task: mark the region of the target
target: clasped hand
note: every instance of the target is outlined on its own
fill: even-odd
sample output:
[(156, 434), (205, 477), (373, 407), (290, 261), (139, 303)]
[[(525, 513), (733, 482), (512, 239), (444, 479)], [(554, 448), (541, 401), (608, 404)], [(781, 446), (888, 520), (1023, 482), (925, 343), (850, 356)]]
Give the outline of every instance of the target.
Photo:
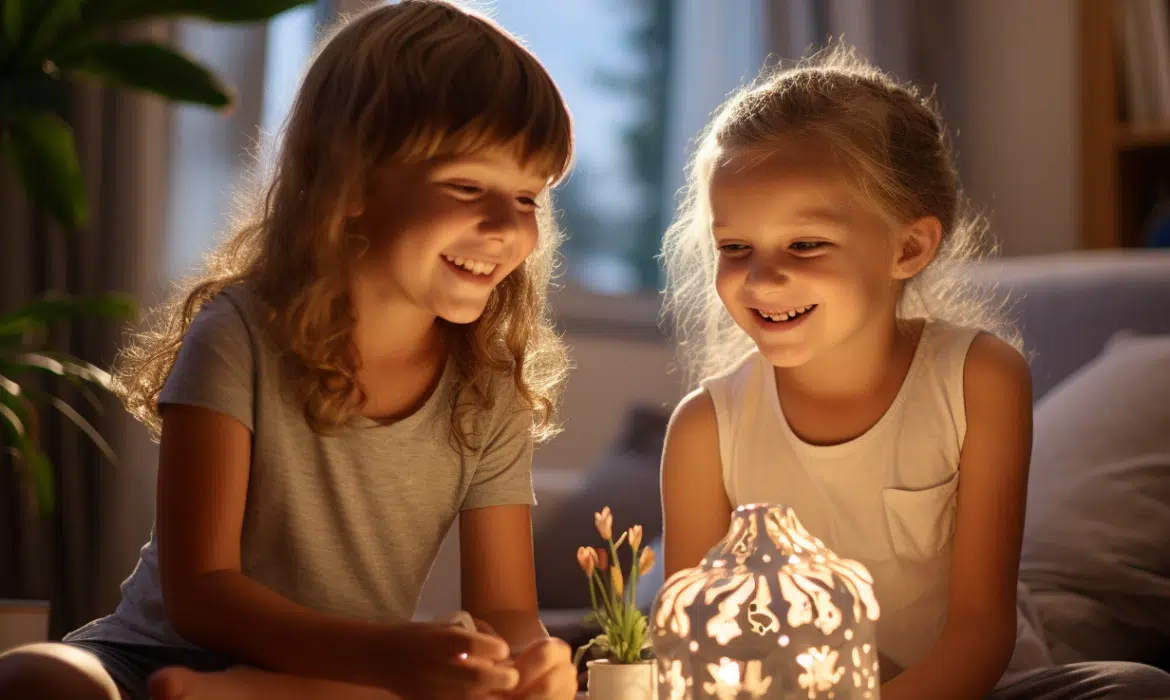
[(477, 621), (477, 631), (471, 631), (458, 626), (414, 623), (394, 628), (388, 641), (391, 660), (384, 687), (407, 700), (573, 700), (577, 689), (576, 670), (571, 661), (571, 651), (564, 641), (552, 638), (539, 639), (512, 656), (508, 644), (485, 624)]

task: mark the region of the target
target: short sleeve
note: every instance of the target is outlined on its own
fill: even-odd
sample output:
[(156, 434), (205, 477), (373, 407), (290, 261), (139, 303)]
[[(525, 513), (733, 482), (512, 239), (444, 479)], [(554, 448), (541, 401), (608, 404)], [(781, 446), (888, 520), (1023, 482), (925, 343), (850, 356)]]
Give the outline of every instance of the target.
[[(532, 412), (516, 399), (501, 403), (488, 440), (482, 452), (473, 477), (471, 486), (462, 503), (462, 510), (501, 505), (535, 505), (532, 476), (533, 441), (532, 434)], [(509, 392), (509, 398), (514, 396), (514, 392)]]
[(158, 405), (175, 404), (197, 406), (228, 415), (238, 420), (249, 429), (253, 430), (255, 373), (252, 335), (237, 301), (224, 292), (203, 305), (187, 330), (174, 365), (160, 393)]

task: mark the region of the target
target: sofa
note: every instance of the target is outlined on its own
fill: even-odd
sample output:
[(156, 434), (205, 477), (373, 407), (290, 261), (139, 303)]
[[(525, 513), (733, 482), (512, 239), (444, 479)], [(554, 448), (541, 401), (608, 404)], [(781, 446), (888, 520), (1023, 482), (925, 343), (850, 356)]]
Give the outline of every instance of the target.
[[(976, 283), (994, 293), (1020, 328), (1032, 369), (1035, 403), (1034, 446), (1021, 577), (1035, 595), (1052, 656), (1056, 662), (1117, 659), (1170, 666), (1170, 251), (1120, 250), (1069, 253), (988, 261), (973, 270)], [(630, 406), (623, 430), (605, 456), (585, 474), (571, 493), (559, 496), (554, 512), (542, 514), (535, 535), (538, 587), (544, 616), (552, 633), (577, 645), (595, 632), (581, 622), (589, 602), (584, 581), (566, 553), (596, 540), (590, 514), (608, 504), (615, 512), (615, 532), (636, 522), (645, 526), (645, 539), (659, 547), (661, 531), (658, 465), (669, 412), (659, 406)], [(647, 609), (662, 576), (659, 568), (639, 588), (639, 604)]]

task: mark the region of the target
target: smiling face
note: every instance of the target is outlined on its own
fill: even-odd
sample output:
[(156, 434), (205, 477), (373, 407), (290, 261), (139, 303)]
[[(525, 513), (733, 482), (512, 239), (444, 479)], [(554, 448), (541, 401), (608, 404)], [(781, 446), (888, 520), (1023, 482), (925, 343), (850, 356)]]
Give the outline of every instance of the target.
[(751, 337), (763, 355), (778, 367), (798, 367), (824, 351), (837, 347), (874, 322), (893, 322), (900, 286), (908, 271), (896, 227), (870, 203), (810, 145), (762, 159), (746, 153), (726, 152), (717, 160), (709, 184), (712, 231), (719, 254), (716, 285), (719, 296), (737, 324)]
[(536, 198), (548, 185), (548, 178), (527, 170), (510, 150), (499, 149), (414, 163), (387, 165), (375, 180), (357, 220), (357, 230), (370, 244), (359, 265), (359, 273), (377, 288), (381, 296), (401, 300), (426, 313), (459, 324), (471, 323), (480, 317), (494, 288), (525, 261), (537, 246)]

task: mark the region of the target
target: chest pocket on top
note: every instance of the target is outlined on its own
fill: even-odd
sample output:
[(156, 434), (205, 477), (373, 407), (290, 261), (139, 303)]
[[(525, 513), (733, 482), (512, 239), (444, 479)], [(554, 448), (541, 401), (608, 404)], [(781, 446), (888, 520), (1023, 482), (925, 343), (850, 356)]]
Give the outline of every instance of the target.
[(953, 534), (958, 482), (957, 470), (949, 479), (937, 485), (921, 489), (885, 488), (882, 493), (887, 522), (894, 551), (898, 558), (910, 560), (924, 560), (932, 558), (949, 542)]

